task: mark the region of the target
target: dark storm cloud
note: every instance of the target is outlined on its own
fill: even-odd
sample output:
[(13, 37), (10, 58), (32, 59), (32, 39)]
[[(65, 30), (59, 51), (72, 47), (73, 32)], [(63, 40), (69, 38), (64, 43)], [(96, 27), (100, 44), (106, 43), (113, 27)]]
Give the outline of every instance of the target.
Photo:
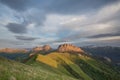
[(15, 23), (8, 23), (6, 26), (6, 28), (10, 31), (14, 33), (21, 34), (27, 33), (27, 30), (26, 25)]
[[(24, 16), (25, 20), (26, 20), (27, 24), (34, 23), (37, 25), (35, 26), (39, 26), (43, 25), (47, 15), (52, 13), (61, 14), (73, 14), (84, 13), (84, 11), (89, 11), (89, 10), (98, 8), (104, 6), (102, 5), (110, 4), (110, 3), (118, 1), (119, 0), (0, 0), (0, 2), (17, 11), (21, 11), (26, 12), (27, 15)], [(27, 12), (27, 10), (30, 11), (28, 10), (33, 9), (32, 11), (28, 12)], [(21, 17), (25, 14), (21, 13), (20, 17)], [(13, 31), (13, 32), (17, 33), (14, 31)]]
[[(66, 39), (71, 40), (81, 39), (84, 38), (82, 39), (86, 38), (90, 39), (95, 38), (100, 38), (109, 37), (120, 36), (120, 32), (118, 31), (119, 32), (109, 33), (100, 34), (96, 35), (88, 36), (86, 34), (82, 34), (81, 32), (81, 34), (77, 33), (73, 35), (69, 36), (65, 38), (64, 39), (68, 40)], [(87, 36), (84, 36), (85, 35)]]
[(112, 40), (105, 40), (99, 41), (101, 40), (89, 41), (77, 43), (75, 43), (75, 45), (80, 46), (109, 46), (113, 45), (111, 46), (116, 46), (120, 47), (120, 39), (116, 39)]
[(66, 37), (61, 38), (61, 42), (63, 39), (64, 43), (66, 41), (73, 41), (78, 40), (82, 39), (80, 40), (88, 38), (87, 39), (101, 38), (109, 37), (120, 36), (120, 29), (119, 31), (120, 28), (118, 27), (112, 29), (117, 32), (113, 32), (107, 33), (107, 32), (103, 34), (102, 33), (89, 35), (88, 35), (87, 31), (86, 33), (74, 32), (73, 33), (75, 34), (72, 34)]
[(88, 37), (89, 38), (100, 38), (107, 37), (120, 36), (120, 32), (116, 33), (112, 33), (100, 34)]
[[(25, 20), (25, 23), (28, 23), (29, 24), (29, 23), (35, 23), (36, 24), (36, 26), (40, 26), (43, 25), (44, 21), (46, 20), (46, 16), (45, 16), (46, 14), (44, 12), (38, 11), (37, 10), (34, 10), (31, 13), (29, 12), (28, 14), (25, 15), (24, 20)], [(30, 13), (30, 14), (29, 13)], [(31, 14), (32, 13), (32, 14)]]
[(37, 39), (39, 38), (37, 38), (26, 36), (16, 36), (15, 35), (16, 39), (20, 40), (29, 41), (33, 41)]
[(48, 14), (51, 13), (63, 13), (61, 14), (68, 13), (68, 14), (75, 13), (85, 11), (92, 9), (98, 8), (106, 4), (118, 1), (119, 0), (1, 0), (2, 3), (8, 6), (13, 9), (17, 10), (18, 11), (25, 11), (23, 10), (28, 9), (32, 7), (37, 8), (41, 10), (43, 10), (47, 12)]
[(57, 13), (68, 14), (79, 13), (83, 12), (82, 13), (85, 11), (88, 11), (92, 9), (92, 10), (95, 9), (96, 9), (102, 6), (113, 2), (117, 1), (119, 0), (58, 0), (60, 1), (53, 0), (52, 4), (47, 8), (48, 13), (49, 12)]
[(28, 4), (26, 3), (30, 0), (0, 0), (2, 3), (8, 6), (13, 9), (20, 11), (22, 11), (26, 9)]

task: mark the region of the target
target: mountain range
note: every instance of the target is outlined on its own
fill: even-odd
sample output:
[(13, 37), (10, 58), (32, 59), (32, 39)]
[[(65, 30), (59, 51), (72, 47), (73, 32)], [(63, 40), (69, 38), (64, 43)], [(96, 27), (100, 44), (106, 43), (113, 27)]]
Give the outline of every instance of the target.
[(82, 47), (83, 50), (92, 55), (100, 57), (107, 58), (108, 59), (109, 57), (109, 61), (110, 59), (113, 64), (118, 64), (119, 66), (120, 62), (120, 47), (104, 46), (103, 47), (89, 46), (85, 46), (87, 47)]
[[(119, 80), (120, 78), (120, 69), (117, 67), (113, 65), (112, 65), (110, 61), (105, 61), (100, 58), (94, 56), (89, 53), (88, 54), (87, 48), (85, 49), (75, 46), (71, 44), (61, 44), (57, 49), (53, 49), (48, 45), (46, 45), (42, 47), (36, 47), (29, 51), (21, 55), (27, 55), (23, 57), (21, 56), (22, 57), (16, 56), (20, 59), (19, 60), (15, 59), (15, 58), (11, 60), (10, 58), (4, 58), (5, 56), (0, 57), (0, 80)], [(3, 53), (1, 54), (5, 54), (7, 53)], [(14, 53), (13, 55), (15, 55)]]

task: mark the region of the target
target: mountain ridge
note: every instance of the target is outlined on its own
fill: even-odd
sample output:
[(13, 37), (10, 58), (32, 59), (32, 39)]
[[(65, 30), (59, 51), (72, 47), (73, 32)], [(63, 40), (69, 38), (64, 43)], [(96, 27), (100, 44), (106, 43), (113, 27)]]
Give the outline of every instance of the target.
[[(45, 79), (48, 80), (56, 80), (58, 76), (58, 80), (117, 80), (120, 78), (119, 73), (120, 75), (120, 71), (116, 71), (118, 70), (113, 66), (108, 64), (112, 64), (110, 63), (105, 63), (101, 60), (96, 57), (95, 58), (91, 55), (87, 54), (84, 50), (76, 46), (74, 46), (70, 44), (61, 44), (58, 48), (58, 49), (50, 51), (48, 49), (48, 53), (46, 54), (40, 51), (36, 52), (30, 52), (29, 56), (28, 57), (25, 61), (23, 60), (20, 67), (19, 63), (13, 61), (9, 63), (9, 61), (5, 59), (6, 62), (4, 62), (4, 59), (0, 61), (0, 68), (2, 68), (4, 73), (2, 74), (1, 70), (0, 73), (1, 74), (3, 75), (1, 77), (6, 78), (12, 76), (12, 74), (10, 73), (11, 71), (14, 72), (13, 69), (6, 69), (10, 72), (7, 72), (5, 68), (10, 68), (14, 63), (14, 67), (15, 71), (18, 69), (22, 68), (21, 67), (27, 71), (26, 73), (25, 71), (24, 75), (23, 75), (19, 75), (22, 76), (25, 80), (27, 79), (31, 79), (29, 78), (32, 74), (28, 75), (29, 70), (29, 67), (31, 67), (30, 69), (32, 69), (34, 74), (37, 74), (33, 76), (32, 76), (32, 80), (42, 80), (44, 79), (43, 74), (44, 75), (50, 76)], [(13, 73), (14, 74), (13, 77), (15, 77), (15, 79), (23, 80), (22, 79), (17, 75)], [(23, 71), (23, 70), (18, 70), (19, 74), (24, 72)], [(6, 67), (4, 63), (8, 63), (8, 65)], [(3, 76), (8, 73), (9, 73), (9, 76), (6, 75), (5, 77)], [(40, 74), (40, 70), (42, 70), (45, 74), (41, 72)], [(59, 76), (63, 76), (65, 77), (64, 79), (61, 77)], [(59, 48), (62, 48), (62, 51), (60, 51), (61, 49)], [(50, 73), (48, 73), (46, 72), (50, 71)], [(28, 69), (27, 66), (29, 66)], [(23, 76), (25, 75), (28, 76)], [(41, 75), (42, 73), (43, 75)], [(2, 80), (4, 80), (3, 78)], [(10, 64), (11, 63), (13, 64)]]

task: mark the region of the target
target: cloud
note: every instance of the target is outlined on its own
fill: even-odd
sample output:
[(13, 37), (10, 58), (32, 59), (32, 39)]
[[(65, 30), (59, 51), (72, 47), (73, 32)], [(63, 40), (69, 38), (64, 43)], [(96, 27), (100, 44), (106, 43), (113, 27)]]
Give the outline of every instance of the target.
[(30, 9), (25, 12), (24, 12), (22, 16), (23, 16), (24, 22), (28, 23), (26, 24), (30, 24), (33, 23), (37, 25), (34, 27), (39, 27), (43, 25), (45, 20), (46, 20), (46, 13), (45, 12), (35, 8), (32, 8)]
[[(85, 13), (84, 10), (86, 10), (88, 12), (94, 8), (92, 7), (99, 8), (107, 4), (109, 4), (117, 1), (119, 0), (97, 0), (99, 1), (93, 0), (80, 0), (76, 1), (72, 0), (64, 0), (66, 1), (62, 0), (58, 1), (54, 0), (46, 0), (48, 1), (40, 0), (33, 0), (35, 1), (31, 0), (1, 0), (2, 3), (15, 10), (17, 11), (19, 12), (17, 13), (17, 14), (21, 13), (20, 14), (20, 15), (14, 15), (18, 17), (17, 19), (22, 19), (20, 18), (24, 19), (24, 20), (28, 25), (32, 23), (33, 23), (37, 24), (34, 26), (42, 27), (46, 20), (46, 17), (50, 14), (60, 14), (65, 15), (63, 14), (72, 15), (70, 14), (74, 15), (80, 13)], [(73, 21), (77, 21), (77, 17), (75, 20), (75, 18), (70, 21), (65, 21), (66, 23), (69, 22)], [(20, 12), (19, 11), (23, 11), (21, 12)], [(22, 3), (22, 7), (21, 5)]]
[(8, 39), (0, 39), (0, 48), (12, 48), (10, 47), (14, 48), (18, 47), (15, 45), (19, 43), (20, 44), (22, 43), (14, 40)]
[(17, 10), (18, 11), (22, 11), (26, 9), (27, 7), (27, 2), (30, 0), (1, 0), (2, 3), (8, 6), (13, 9)]
[[(30, 40), (31, 42), (30, 44), (36, 45), (37, 44), (62, 43), (68, 42), (69, 43), (74, 43), (78, 44), (81, 43), (85, 44), (90, 43), (94, 44), (94, 40), (92, 43), (93, 38), (97, 40), (95, 44), (100, 41), (97, 38), (113, 37), (118, 35), (119, 37), (118, 31), (119, 33), (120, 25), (119, 21), (120, 19), (120, 4), (119, 0), (58, 0), (60, 1), (52, 0), (0, 0), (0, 7), (1, 5), (0, 10), (1, 11), (0, 16), (0, 26), (5, 27), (5, 29), (1, 32), (4, 33), (8, 33), (8, 35), (10, 37), (20, 42), (26, 47)], [(113, 44), (117, 44), (117, 42), (113, 41), (112, 40)], [(40, 37), (41, 39), (40, 40), (35, 37)], [(17, 34), (21, 34), (16, 36), (13, 36)], [(23, 36), (25, 35), (30, 35), (28, 36)], [(105, 41), (101, 40), (102, 43), (102, 41), (104, 42)], [(8, 32), (13, 32), (11, 33)]]
[(6, 26), (6, 27), (9, 31), (14, 33), (21, 34), (27, 33), (27, 29), (25, 25), (24, 24), (12, 23), (8, 23)]
[(32, 40), (31, 42), (22, 40), (21, 41), (19, 40), (5, 39), (0, 39), (0, 48), (34, 48), (32, 47), (38, 45), (38, 43), (34, 43)]
[(100, 38), (107, 37), (120, 36), (120, 32), (116, 32), (118, 33), (112, 33), (100, 34), (92, 36), (87, 37), (89, 38)]
[[(93, 0), (76, 0), (78, 1), (70, 0), (62, 0), (58, 1), (54, 0), (46, 0), (48, 1), (40, 0), (33, 0), (35, 1), (31, 0), (1, 0), (0, 2), (4, 4), (5, 5), (6, 5), (12, 9), (13, 9), (19, 12), (17, 13), (17, 12), (15, 13), (20, 14), (19, 13), (21, 14), (17, 16), (19, 20), (22, 17), (26, 22), (26, 23), (30, 24), (31, 23), (36, 23), (36, 26), (40, 26), (43, 25), (46, 19), (47, 15), (52, 14), (61, 14), (66, 15), (64, 14), (70, 15), (72, 14), (73, 15), (81, 13), (85, 13), (84, 10), (88, 12), (92, 10), (94, 11), (95, 10), (97, 10), (95, 9), (93, 10), (93, 8), (94, 8), (99, 8), (107, 4), (109, 4), (117, 1), (119, 0), (97, 0), (99, 1)], [(22, 11), (23, 12), (20, 12), (18, 11)], [(74, 18), (73, 20), (75, 20)]]
[(39, 38), (37, 38), (26, 36), (16, 36), (15, 35), (16, 39), (26, 41), (33, 41), (37, 39)]
[(105, 38), (94, 38), (82, 41), (75, 42), (74, 44), (78, 45), (79, 46), (85, 46), (90, 45), (103, 46), (119, 46), (120, 48), (120, 37), (107, 37)]
[[(116, 31), (117, 32), (119, 32), (118, 30), (120, 29), (119, 24), (118, 16), (117, 18), (115, 17), (119, 15), (120, 5), (119, 7), (120, 2), (116, 3), (115, 3), (104, 6), (96, 11), (97, 12), (81, 15), (61, 15), (57, 14), (49, 15), (47, 18), (47, 22), (49, 22), (49, 24), (47, 24), (46, 30), (45, 32), (50, 34), (53, 32), (54, 32), (54, 34), (59, 37), (57, 38), (64, 42), (66, 41), (70, 42), (68, 41), (74, 41), (79, 40), (79, 41), (83, 40), (82, 41), (87, 39), (87, 38), (95, 35), (99, 35), (103, 34), (110, 37), (111, 35), (111, 37), (117, 35)], [(50, 28), (51, 29), (54, 31), (51, 32)], [(44, 29), (42, 29), (43, 31), (44, 32)], [(103, 15), (106, 14), (106, 16)], [(50, 16), (52, 17), (49, 17)], [(55, 29), (52, 29), (53, 28)]]
[[(112, 34), (116, 35), (113, 33), (119, 32), (120, 26), (118, 25), (120, 25), (119, 21), (120, 17), (119, 15), (120, 11), (120, 2), (111, 4), (108, 5), (103, 7), (96, 12), (89, 15), (85, 15), (86, 19), (85, 17), (85, 20), (80, 21), (78, 20), (77, 21), (64, 24), (62, 25), (65, 26), (72, 30), (73, 32), (74, 30), (73, 34), (72, 34), (68, 36), (65, 37), (68, 39), (73, 40), (81, 38), (84, 38), (95, 35), (104, 34), (111, 33), (112, 36)], [(69, 18), (67, 22), (71, 21), (71, 19), (70, 20)], [(79, 20), (79, 17), (77, 17), (78, 18)], [(117, 15), (117, 19), (116, 17)]]
[(66, 14), (79, 13), (83, 11), (83, 12), (86, 11), (93, 9), (93, 8), (96, 9), (104, 5), (112, 3), (117, 1), (119, 0), (96, 0), (98, 1), (94, 0), (75, 0), (77, 1), (73, 0), (62, 0), (58, 1), (54, 0), (45, 0), (47, 1), (41, 0), (33, 0), (35, 1), (31, 0), (1, 0), (2, 3), (6, 5), (15, 10), (20, 11), (24, 11), (30, 8), (36, 8), (44, 10), (48, 13), (53, 13)]
[(87, 11), (87, 12), (91, 10), (92, 9), (93, 11), (93, 7), (95, 9), (97, 9), (104, 5), (109, 4), (113, 2), (119, 1), (117, 0), (96, 0), (98, 1), (94, 0), (75, 0), (77, 1), (73, 0), (63, 0), (55, 1), (57, 0), (52, 0), (52, 3), (47, 7), (47, 11), (51, 13), (66, 14), (75, 14), (82, 13)]

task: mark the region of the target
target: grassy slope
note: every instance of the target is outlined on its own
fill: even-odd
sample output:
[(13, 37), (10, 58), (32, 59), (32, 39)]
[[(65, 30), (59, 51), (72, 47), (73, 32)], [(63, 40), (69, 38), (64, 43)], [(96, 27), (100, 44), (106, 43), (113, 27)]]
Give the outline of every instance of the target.
[(92, 58), (85, 58), (81, 57), (80, 59), (76, 59), (75, 63), (76, 62), (77, 65), (78, 63), (79, 67), (81, 67), (83, 71), (95, 80), (118, 80), (120, 78), (119, 74), (112, 66), (105, 64), (102, 62), (98, 60), (96, 60)]
[(80, 56), (76, 54), (63, 53), (53, 52), (51, 53), (46, 55), (42, 55), (40, 54), (35, 56), (31, 58), (24, 64), (9, 60), (5, 59), (0, 57), (0, 80), (75, 80), (75, 78), (81, 80), (119, 80), (120, 78), (119, 73), (116, 71), (115, 71), (113, 67), (93, 58), (82, 55)]
[[(55, 52), (57, 53), (53, 52), (55, 53), (51, 53), (47, 55), (41, 56), (41, 55), (37, 57), (37, 61), (39, 61), (49, 65), (56, 68), (61, 71), (61, 72), (73, 77), (78, 78), (76, 79), (91, 80), (118, 80), (120, 78), (119, 73), (114, 70), (115, 69), (110, 66), (106, 64), (105, 64), (102, 62), (93, 58), (82, 55), (83, 56), (79, 56), (75, 54), (63, 53), (59, 53)], [(52, 60), (52, 62), (55, 61), (55, 63), (51, 64), (50, 63), (51, 61), (49, 60)], [(47, 61), (48, 57), (50, 59)], [(57, 65), (57, 67), (55, 66), (53, 65)], [(46, 60), (47, 62), (45, 62)], [(42, 58), (44, 59), (41, 59)]]
[[(70, 55), (72, 54), (66, 53), (63, 54), (59, 53), (51, 53), (47, 55), (43, 55), (47, 57), (43, 57), (40, 55), (39, 54), (37, 60), (40, 60), (42, 63), (42, 60), (44, 60), (43, 63), (45, 63), (49, 65), (49, 63), (51, 67), (50, 61), (48, 62), (47, 59), (50, 58), (51, 58), (53, 62), (53, 59), (56, 63), (53, 64), (53, 68), (54, 67), (57, 67), (55, 66), (54, 65), (59, 65), (57, 66), (58, 70), (62, 71), (62, 73), (66, 73), (68, 75), (79, 79), (92, 80), (92, 78), (91, 78), (86, 74), (82, 71), (82, 70), (78, 65), (74, 64), (74, 62), (70, 60), (71, 57), (75, 57)], [(46, 60), (47, 62), (45, 62)], [(42, 59), (43, 58), (45, 59)]]
[[(55, 71), (57, 70), (53, 71), (52, 72), (52, 68), (49, 67), (41, 63), (41, 64), (38, 65), (43, 67), (39, 67), (38, 68), (37, 63), (31, 65), (33, 66), (27, 65), (13, 61), (5, 59), (5, 58), (0, 57), (0, 80), (76, 80), (72, 78), (61, 74), (62, 73)], [(31, 61), (28, 61), (30, 62), (26, 64), (30, 64)]]

